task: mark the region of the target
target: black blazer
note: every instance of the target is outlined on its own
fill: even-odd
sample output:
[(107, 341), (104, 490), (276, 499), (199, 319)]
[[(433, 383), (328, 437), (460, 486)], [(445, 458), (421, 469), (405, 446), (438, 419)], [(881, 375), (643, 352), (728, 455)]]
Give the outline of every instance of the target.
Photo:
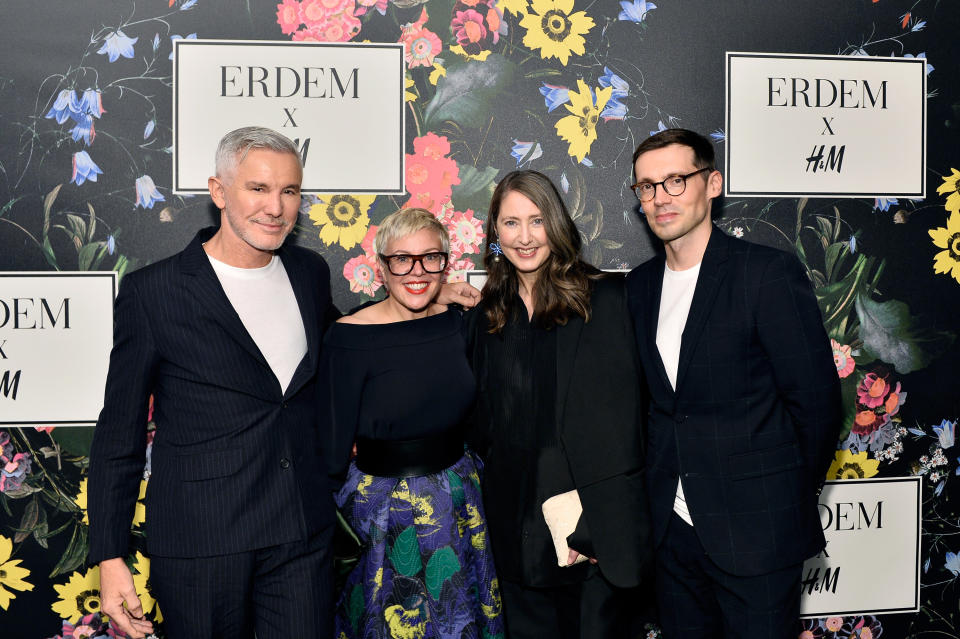
[(192, 557), (238, 552), (302, 539), (334, 521), (334, 509), (316, 432), (315, 374), (323, 328), (337, 313), (331, 302), (329, 270), (323, 258), (308, 250), (287, 245), (278, 251), (298, 302), (309, 347), (285, 393), (230, 303), (201, 245), (215, 233), (215, 227), (200, 231), (185, 251), (125, 276), (115, 304), (114, 345), (111, 354), (103, 408), (94, 432), (89, 475), (90, 563), (127, 554), (131, 522), (145, 460), (148, 397), (153, 393), (156, 430), (151, 459), (152, 471), (146, 498), (147, 550), (159, 556)]
[[(591, 317), (587, 323), (577, 316), (557, 328), (557, 400), (555, 413), (564, 453), (584, 510), (581, 520), (586, 526), (601, 572), (614, 585), (625, 587), (638, 586), (645, 566), (651, 556), (650, 529), (645, 490), (640, 370), (621, 276), (612, 275), (595, 282), (591, 298)], [(487, 382), (487, 366), (475, 332), (487, 329), (482, 309), (470, 316), (468, 344), (480, 393), (498, 393)], [(481, 455), (487, 446), (483, 426), (489, 419), (481, 395), (472, 434), (467, 438)]]
[(627, 279), (628, 298), (651, 400), (647, 450), (647, 468), (655, 542), (660, 544), (671, 516), (678, 478), (682, 474), (685, 497), (698, 535), (710, 558), (723, 570), (741, 576), (758, 575), (798, 563), (820, 551), (825, 544), (818, 513), (817, 496), (837, 442), (841, 420), (840, 384), (817, 303), (804, 269), (794, 255), (733, 238), (714, 227), (706, 249), (681, 343), (676, 391), (671, 386), (655, 343), (665, 260), (662, 254), (632, 270)]

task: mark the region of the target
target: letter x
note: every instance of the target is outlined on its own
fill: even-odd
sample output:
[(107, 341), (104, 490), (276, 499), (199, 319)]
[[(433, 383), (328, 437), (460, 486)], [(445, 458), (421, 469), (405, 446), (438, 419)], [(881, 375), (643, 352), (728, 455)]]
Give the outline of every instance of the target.
[(8, 359), (6, 355), (3, 350), (3, 348), (8, 340), (3, 340), (0, 344), (0, 358), (4, 359)]
[(834, 118), (832, 117), (829, 118), (825, 117), (821, 117), (825, 125), (825, 129), (821, 130), (821, 135), (824, 135), (828, 130), (830, 135), (835, 135), (830, 124)]
[(297, 126), (293, 118), (293, 114), (297, 109), (295, 106), (291, 111), (291, 109), (284, 107), (284, 111), (287, 117), (287, 119), (281, 127), (286, 127), (289, 121), (290, 126), (297, 127)]

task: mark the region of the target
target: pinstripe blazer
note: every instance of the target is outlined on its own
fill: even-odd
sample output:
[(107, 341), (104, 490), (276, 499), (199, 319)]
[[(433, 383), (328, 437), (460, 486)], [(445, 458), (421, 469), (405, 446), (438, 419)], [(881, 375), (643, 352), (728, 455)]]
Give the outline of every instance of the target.
[(714, 227), (707, 246), (681, 342), (676, 390), (671, 386), (655, 343), (665, 260), (662, 254), (632, 270), (627, 279), (629, 304), (650, 395), (650, 419), (648, 423), (647, 474), (655, 542), (662, 541), (672, 510), (679, 475), (696, 532), (709, 556), (722, 570), (741, 576), (758, 575), (798, 563), (822, 550), (825, 543), (819, 520), (817, 496), (838, 437), (841, 418), (840, 388), (830, 346), (810, 283), (799, 260), (785, 252), (735, 239)]
[(152, 472), (146, 498), (147, 550), (159, 556), (195, 557), (238, 552), (299, 540), (333, 522), (334, 508), (316, 429), (315, 375), (323, 328), (337, 313), (331, 302), (329, 270), (323, 258), (308, 250), (287, 245), (278, 251), (298, 302), (309, 347), (285, 393), (230, 303), (201, 245), (216, 232), (216, 227), (201, 230), (184, 252), (125, 276), (115, 304), (114, 345), (111, 354), (103, 408), (94, 432), (89, 473), (90, 563), (127, 554), (131, 522), (145, 460), (148, 397), (153, 393), (156, 430), (151, 459)]

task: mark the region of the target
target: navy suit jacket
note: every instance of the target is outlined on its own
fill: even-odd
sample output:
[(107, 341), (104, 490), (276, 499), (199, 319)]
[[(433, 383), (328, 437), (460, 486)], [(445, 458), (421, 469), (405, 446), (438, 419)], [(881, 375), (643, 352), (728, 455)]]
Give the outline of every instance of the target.
[(156, 429), (151, 458), (152, 471), (146, 498), (146, 530), (148, 552), (161, 556), (196, 557), (239, 552), (303, 539), (334, 522), (334, 507), (316, 429), (315, 375), (323, 329), (337, 313), (331, 302), (329, 270), (323, 258), (308, 250), (288, 245), (277, 250), (297, 299), (309, 347), (285, 392), (230, 303), (201, 245), (215, 233), (215, 227), (200, 231), (185, 251), (125, 276), (115, 304), (114, 345), (111, 354), (103, 408), (94, 432), (89, 475), (90, 563), (128, 554), (130, 526), (145, 460), (148, 398), (153, 393)]
[(678, 478), (682, 476), (685, 497), (697, 534), (710, 558), (722, 569), (737, 576), (760, 575), (798, 563), (820, 551), (825, 546), (816, 499), (837, 442), (841, 419), (840, 387), (831, 348), (809, 280), (799, 260), (787, 253), (734, 238), (714, 227), (706, 249), (681, 342), (676, 390), (671, 386), (655, 342), (665, 261), (662, 254), (635, 268), (626, 279), (640, 356), (650, 392), (647, 453), (647, 472), (655, 543), (661, 543), (671, 516)]

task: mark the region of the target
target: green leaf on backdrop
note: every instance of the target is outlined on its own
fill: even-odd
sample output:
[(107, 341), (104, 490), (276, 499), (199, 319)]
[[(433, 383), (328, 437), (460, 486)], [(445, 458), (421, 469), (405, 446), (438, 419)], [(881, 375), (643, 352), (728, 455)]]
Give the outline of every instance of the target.
[(53, 439), (59, 444), (62, 450), (78, 456), (88, 457), (89, 455), (94, 432), (94, 427), (61, 427), (53, 429), (50, 434)]
[(855, 419), (857, 410), (856, 401), (857, 395), (856, 390), (863, 375), (851, 374), (840, 380), (843, 412), (841, 430), (837, 441), (843, 441), (849, 434)]
[(485, 61), (469, 60), (463, 63), (455, 63), (450, 65), (445, 76), (439, 79), (436, 92), (426, 108), (424, 117), (426, 128), (432, 130), (438, 128), (443, 122), (452, 121), (463, 127), (478, 127), (484, 124), (494, 109), (493, 101), (505, 92), (512, 83), (517, 66), (499, 54), (491, 54)]
[(413, 526), (408, 526), (401, 534), (397, 536), (390, 552), (390, 558), (396, 571), (400, 574), (409, 577), (418, 573), (422, 567), (420, 552), (416, 531)]
[(428, 561), (426, 568), (426, 584), (431, 596), (434, 600), (438, 600), (442, 591), (443, 585), (445, 581), (457, 573), (460, 569), (461, 565), (456, 555), (451, 547), (446, 546), (435, 551)]
[(498, 170), (493, 167), (486, 167), (479, 169), (471, 165), (464, 165), (459, 167), (460, 184), (452, 186), (452, 201), (457, 211), (465, 211), (471, 208), (474, 212), (487, 211), (495, 187), (494, 183)]
[[(452, 33), (450, 28), (455, 0), (429, 0), (428, 19), (425, 25), (428, 29), (438, 35), (441, 41), (448, 42), (451, 40)], [(414, 21), (418, 20), (421, 14), (422, 9), (418, 6), (415, 17), (411, 18)], [(422, 3), (407, 2), (407, 5), (422, 4), (426, 7), (426, 1)], [(395, 5), (399, 6), (395, 1)]]
[(875, 302), (858, 294), (855, 304), (860, 323), (860, 337), (863, 342), (863, 351), (867, 358), (879, 359), (893, 365), (898, 373), (904, 374), (924, 368), (938, 355), (946, 351), (955, 339), (955, 334), (913, 327), (914, 321), (906, 304), (897, 300), (892, 300), (885, 302)]
[(38, 498), (35, 496), (27, 502), (18, 527), (14, 536), (13, 541), (18, 544), (25, 540), (28, 536), (32, 534), (39, 520), (40, 509)]
[(63, 574), (71, 572), (79, 567), (85, 562), (88, 552), (88, 531), (87, 527), (78, 523), (75, 527), (73, 534), (67, 548), (51, 572), (48, 576), (50, 578)]

